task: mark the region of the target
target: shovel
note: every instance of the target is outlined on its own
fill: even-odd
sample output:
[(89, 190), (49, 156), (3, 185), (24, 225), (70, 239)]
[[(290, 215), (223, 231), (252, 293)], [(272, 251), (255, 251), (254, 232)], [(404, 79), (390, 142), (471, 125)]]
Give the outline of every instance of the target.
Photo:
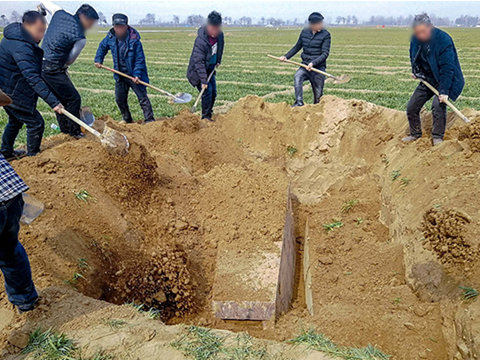
[(125, 135), (117, 131), (106, 126), (103, 132), (103, 134), (89, 126), (84, 122), (73, 115), (66, 110), (62, 108), (62, 113), (70, 119), (91, 133), (95, 136), (99, 138), (103, 146), (110, 152), (117, 155), (127, 155), (129, 147), (129, 142)]
[(0, 106), (7, 106), (11, 104), (12, 104), (12, 99), (8, 96), (2, 91), (0, 89)]
[[(334, 80), (333, 84), (343, 84), (347, 83), (351, 81), (351, 77), (347, 75), (342, 75), (338, 77), (325, 72), (317, 69), (313, 68), (310, 70), (321, 74)], [(307, 68), (307, 66), (301, 63), (295, 62), (296, 61), (286, 60), (282, 61), (279, 57), (277, 57), (270, 55), (266, 55), (270, 58), (274, 59), (291, 64), (305, 68)]]
[(83, 107), (81, 107), (80, 114), (80, 119), (89, 126), (92, 126), (95, 121), (95, 118), (90, 108), (91, 107), (85, 106)]
[(24, 205), (21, 218), (19, 223), (26, 225), (30, 225), (39, 215), (43, 213), (44, 209), (44, 203), (39, 200), (33, 196), (23, 192), (22, 196), (24, 201)]
[[(193, 113), (196, 111), (196, 107), (197, 107), (199, 102), (205, 91), (205, 87), (204, 89), (203, 87), (197, 98), (191, 110), (192, 114)], [(207, 85), (209, 83), (212, 77), (216, 70), (215, 68), (210, 74), (208, 77), (207, 81)]]
[[(156, 87), (148, 83), (144, 82), (140, 80), (139, 82), (140, 84), (150, 88), (159, 92), (171, 98), (172, 98), (174, 103), (182, 104), (190, 102), (192, 99), (192, 95), (187, 93), (178, 93), (174, 95), (166, 91)], [(101, 65), (101, 68), (107, 70), (124, 77), (129, 79), (133, 81), (134, 77), (131, 76), (114, 69)]]
[[(471, 121), (459, 110), (448, 100), (446, 100), (445, 103), (448, 106), (454, 111), (456, 115), (462, 119), (465, 123), (470, 123)], [(418, 78), (421, 82), (431, 90), (437, 97), (440, 96), (438, 90), (429, 83), (423, 79), (419, 78)]]

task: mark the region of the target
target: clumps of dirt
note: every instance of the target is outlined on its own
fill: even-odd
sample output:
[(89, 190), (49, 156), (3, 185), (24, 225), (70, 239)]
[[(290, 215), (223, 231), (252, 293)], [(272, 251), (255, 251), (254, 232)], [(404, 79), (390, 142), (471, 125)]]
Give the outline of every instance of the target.
[(134, 203), (138, 202), (144, 198), (146, 194), (150, 194), (156, 185), (160, 183), (160, 179), (156, 171), (157, 165), (154, 158), (151, 156), (143, 145), (132, 144), (130, 151), (126, 156), (120, 156), (105, 154), (104, 161), (101, 162), (95, 172), (100, 178), (107, 192), (117, 197), (122, 201), (128, 200)]
[(158, 120), (164, 120), (164, 126), (168, 127), (178, 132), (189, 134), (192, 134), (198, 131), (205, 126), (200, 120), (199, 116), (194, 114), (187, 110), (183, 110), (173, 119), (164, 119), (162, 118)]
[(445, 211), (439, 211), (432, 208), (424, 215), (423, 224), (423, 232), (425, 239), (425, 247), (429, 250), (433, 250), (436, 255), (441, 262), (448, 267), (451, 266), (464, 266), (475, 261), (478, 255), (478, 249), (468, 242), (465, 236), (465, 226), (471, 221), (468, 216), (458, 211), (452, 209)]
[(469, 146), (472, 152), (480, 152), (480, 119), (478, 119), (468, 126), (463, 127), (459, 134), (459, 140), (464, 140)]
[(183, 250), (175, 246), (165, 245), (159, 253), (154, 252), (150, 255), (144, 253), (139, 259), (143, 257), (144, 261), (129, 264), (126, 268), (118, 270), (114, 276), (114, 280), (103, 296), (107, 301), (119, 304), (130, 303), (143, 304), (146, 309), (153, 308), (160, 311), (162, 319), (167, 320), (173, 317), (179, 318), (191, 313), (194, 308), (195, 302), (194, 296), (195, 292), (195, 285), (188, 268), (187, 257)]

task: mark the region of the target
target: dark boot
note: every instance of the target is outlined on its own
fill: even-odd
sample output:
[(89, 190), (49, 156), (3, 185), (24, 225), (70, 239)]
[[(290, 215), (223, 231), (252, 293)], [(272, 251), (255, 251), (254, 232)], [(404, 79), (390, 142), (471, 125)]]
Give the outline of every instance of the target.
[(292, 108), (304, 106), (304, 104), (303, 100), (298, 100), (298, 98), (292, 106)]

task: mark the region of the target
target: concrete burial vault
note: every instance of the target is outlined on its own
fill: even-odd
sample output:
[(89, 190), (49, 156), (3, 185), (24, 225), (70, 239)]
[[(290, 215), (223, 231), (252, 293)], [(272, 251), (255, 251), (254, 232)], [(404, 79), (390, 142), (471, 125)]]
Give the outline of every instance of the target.
[(273, 242), (261, 251), (253, 249), (238, 252), (238, 244), (223, 242), (218, 248), (216, 276), (213, 288), (213, 310), (216, 317), (227, 320), (244, 320), (265, 321), (274, 320), (283, 312), (288, 311), (293, 297), (295, 277), (296, 247), (294, 232), (294, 222), (292, 204), (292, 195), (289, 187), (287, 198), (285, 221), (282, 240)]

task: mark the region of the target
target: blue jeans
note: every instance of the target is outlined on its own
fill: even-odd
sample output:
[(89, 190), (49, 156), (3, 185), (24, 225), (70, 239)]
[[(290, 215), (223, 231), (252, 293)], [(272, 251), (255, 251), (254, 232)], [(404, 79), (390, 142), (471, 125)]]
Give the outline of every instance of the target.
[[(208, 82), (208, 87), (203, 94), (202, 99), (202, 118), (209, 117), (213, 116), (213, 109), (214, 105), (217, 95), (217, 91), (215, 75), (213, 75), (209, 83)], [(214, 67), (208, 69), (207, 73), (209, 74), (215, 69)], [(197, 87), (200, 92), (201, 90), (201, 83)]]
[(4, 276), (5, 288), (9, 301), (20, 309), (28, 309), (39, 299), (33, 283), (29, 260), (24, 248), (18, 240), (18, 235), (20, 227), (20, 220), (23, 210), (24, 202), (21, 194), (8, 201), (0, 203), (0, 268)]

